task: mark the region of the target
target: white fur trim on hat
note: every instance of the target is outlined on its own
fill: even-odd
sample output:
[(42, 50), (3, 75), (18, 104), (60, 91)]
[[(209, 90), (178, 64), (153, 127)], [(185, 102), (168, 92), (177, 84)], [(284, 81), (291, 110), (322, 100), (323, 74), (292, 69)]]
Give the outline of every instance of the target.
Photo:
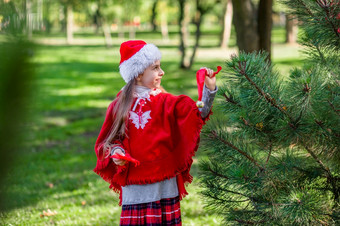
[(161, 59), (161, 53), (157, 47), (153, 44), (146, 44), (135, 54), (131, 57), (120, 64), (119, 69), (121, 75), (126, 83), (135, 78), (139, 76), (138, 75), (143, 73), (146, 68), (156, 61)]

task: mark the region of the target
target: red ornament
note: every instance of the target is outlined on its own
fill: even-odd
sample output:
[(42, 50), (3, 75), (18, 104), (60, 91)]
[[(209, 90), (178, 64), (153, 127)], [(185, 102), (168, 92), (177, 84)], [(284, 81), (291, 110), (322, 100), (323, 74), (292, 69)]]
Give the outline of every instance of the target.
[(340, 28), (338, 28), (337, 31), (340, 35)]
[(137, 160), (133, 158), (130, 155), (126, 154), (128, 155), (123, 155), (115, 154), (110, 157), (111, 158), (119, 159), (131, 162), (135, 164), (135, 168), (136, 167), (140, 165), (140, 162)]
[(340, 14), (339, 12), (336, 18), (339, 20), (340, 20)]
[[(196, 72), (196, 77), (198, 89), (198, 101), (201, 101), (202, 99), (203, 86), (204, 84), (205, 76), (208, 76), (207, 73), (206, 69), (201, 69)], [(210, 77), (215, 77), (217, 73), (218, 74), (221, 70), (222, 68), (221, 66), (217, 66), (217, 71), (213, 73), (214, 74)], [(198, 105), (204, 107), (201, 104), (202, 103), (198, 103)]]

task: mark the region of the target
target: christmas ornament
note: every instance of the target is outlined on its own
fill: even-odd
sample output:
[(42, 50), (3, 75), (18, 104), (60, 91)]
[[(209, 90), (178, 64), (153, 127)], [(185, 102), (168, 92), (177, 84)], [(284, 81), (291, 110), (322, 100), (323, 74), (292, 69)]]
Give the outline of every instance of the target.
[[(198, 101), (196, 102), (196, 106), (199, 108), (203, 108), (204, 106), (204, 102), (202, 102), (202, 96), (203, 88), (205, 77), (205, 76), (209, 76), (207, 74), (207, 70), (205, 69), (201, 69), (197, 71), (196, 76), (197, 83), (198, 89)], [(217, 73), (218, 74), (221, 70), (222, 68), (221, 66), (217, 66), (217, 71), (213, 73), (214, 74), (210, 77), (215, 77)]]
[(117, 154), (115, 154), (109, 157), (112, 158), (113, 158), (127, 161), (135, 164), (135, 168), (136, 167), (140, 165), (140, 162), (137, 160), (131, 157), (130, 155), (126, 154), (123, 156), (124, 155), (120, 155), (116, 153)]

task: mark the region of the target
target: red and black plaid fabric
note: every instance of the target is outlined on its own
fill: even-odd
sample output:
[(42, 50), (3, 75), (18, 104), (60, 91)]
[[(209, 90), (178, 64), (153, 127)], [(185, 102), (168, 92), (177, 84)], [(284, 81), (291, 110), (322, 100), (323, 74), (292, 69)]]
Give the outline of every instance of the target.
[(182, 225), (181, 220), (180, 205), (179, 196), (174, 198), (162, 199), (163, 200), (147, 203), (138, 204), (132, 205), (122, 205), (122, 211), (120, 221), (120, 226), (143, 225), (147, 226), (151, 225), (154, 226), (171, 225), (178, 226)]

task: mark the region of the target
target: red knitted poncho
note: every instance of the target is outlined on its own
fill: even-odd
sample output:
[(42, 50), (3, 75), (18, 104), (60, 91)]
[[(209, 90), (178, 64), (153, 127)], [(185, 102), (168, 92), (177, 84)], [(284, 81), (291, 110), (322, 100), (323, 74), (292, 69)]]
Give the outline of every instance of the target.
[(153, 183), (177, 176), (177, 183), (181, 200), (187, 193), (184, 184), (192, 182), (192, 177), (189, 172), (193, 161), (192, 158), (197, 150), (200, 138), (200, 132), (203, 125), (208, 118), (202, 119), (199, 111), (194, 101), (186, 95), (175, 96), (167, 93), (158, 93), (138, 102), (134, 109), (136, 99), (131, 108), (129, 118), (126, 123), (127, 129), (127, 136), (121, 141), (114, 141), (120, 146), (133, 158), (140, 161), (140, 165), (136, 166), (132, 163), (128, 162), (123, 166), (118, 166), (114, 164), (112, 160), (103, 153), (103, 142), (110, 132), (113, 121), (112, 111), (116, 101), (115, 99), (108, 107), (105, 120), (102, 127), (95, 145), (95, 149), (97, 157), (97, 164), (94, 171), (110, 184), (110, 186), (115, 192), (120, 193), (120, 206), (121, 204), (121, 186), (133, 184), (146, 184)]

